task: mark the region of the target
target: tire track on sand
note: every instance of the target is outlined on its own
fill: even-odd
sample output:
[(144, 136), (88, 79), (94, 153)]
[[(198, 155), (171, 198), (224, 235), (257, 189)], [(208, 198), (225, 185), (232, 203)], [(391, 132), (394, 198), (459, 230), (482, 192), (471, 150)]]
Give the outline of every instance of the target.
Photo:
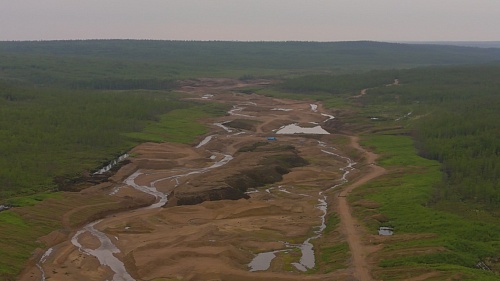
[(373, 179), (382, 175), (387, 171), (383, 168), (375, 165), (374, 161), (377, 159), (378, 155), (375, 154), (366, 150), (359, 145), (359, 137), (355, 136), (351, 136), (351, 146), (356, 149), (362, 152), (366, 159), (369, 168), (368, 172), (348, 186), (339, 194), (338, 203), (338, 210), (341, 221), (341, 225), (348, 242), (352, 257), (352, 265), (354, 272), (353, 274), (356, 280), (365, 281), (375, 280), (371, 277), (370, 268), (367, 257), (370, 252), (367, 247), (363, 242), (363, 234), (356, 219), (352, 216), (351, 208), (347, 200), (347, 195), (357, 187), (368, 182)]

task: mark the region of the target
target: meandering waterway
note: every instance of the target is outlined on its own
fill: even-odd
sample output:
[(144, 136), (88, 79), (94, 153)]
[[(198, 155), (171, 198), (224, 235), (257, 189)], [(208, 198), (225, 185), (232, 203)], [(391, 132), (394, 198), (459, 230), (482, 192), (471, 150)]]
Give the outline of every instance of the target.
[[(135, 280), (127, 271), (123, 262), (114, 255), (120, 253), (120, 251), (106, 234), (100, 231), (95, 227), (102, 221), (100, 220), (88, 224), (76, 233), (71, 239), (71, 243), (83, 253), (87, 255), (94, 256), (99, 261), (101, 265), (109, 267), (114, 272), (113, 281), (131, 281)], [(176, 175), (164, 177), (154, 181), (148, 186), (137, 184), (136, 179), (145, 173), (140, 170), (135, 172), (124, 181), (125, 184), (137, 190), (156, 197), (156, 202), (143, 209), (152, 209), (162, 207), (168, 200), (168, 194), (158, 191), (155, 184), (161, 181), (168, 180), (174, 180), (176, 183), (175, 187), (179, 186), (179, 179), (185, 177), (197, 174), (201, 174), (220, 167), (230, 162), (233, 158), (231, 155), (227, 154), (214, 153), (215, 158), (217, 158), (216, 154), (220, 154), (220, 160), (216, 161), (210, 166), (190, 170)], [(84, 233), (88, 233), (99, 240), (100, 245), (97, 249), (93, 249), (83, 246), (80, 242), (80, 238)], [(42, 281), (46, 281), (45, 272), (43, 269), (43, 264), (48, 257), (53, 252), (51, 247), (41, 258), (37, 264), (42, 274)], [(213, 135), (204, 139), (196, 147), (200, 147), (208, 143)], [(115, 191), (110, 194), (114, 194)]]
[[(322, 212), (320, 219), (321, 223), (314, 232), (315, 235), (308, 238), (301, 244), (299, 245), (287, 243), (283, 243), (286, 248), (298, 248), (301, 252), (301, 257), (299, 261), (291, 264), (297, 269), (304, 272), (315, 267), (316, 261), (314, 250), (314, 245), (310, 242), (321, 237), (323, 232), (326, 227), (326, 217), (328, 209), (327, 198), (323, 191), (320, 191), (318, 195), (318, 203), (315, 207)], [(268, 252), (264, 252), (257, 254), (254, 258), (248, 265), (250, 271), (264, 271), (269, 269), (277, 253), (284, 252), (289, 249), (281, 249)], [(329, 188), (327, 191), (329, 191), (348, 182), (347, 177), (350, 172), (356, 168), (352, 167), (357, 163), (348, 157), (326, 150), (326, 149), (335, 150), (335, 147), (328, 147), (324, 142), (317, 142), (322, 152), (336, 157), (345, 160), (347, 165), (340, 169), (343, 173), (339, 183)], [(291, 192), (279, 186), (276, 189), (283, 192), (291, 194)], [(266, 193), (270, 193), (275, 187), (266, 189)], [(298, 194), (300, 195), (309, 196), (304, 194)]]

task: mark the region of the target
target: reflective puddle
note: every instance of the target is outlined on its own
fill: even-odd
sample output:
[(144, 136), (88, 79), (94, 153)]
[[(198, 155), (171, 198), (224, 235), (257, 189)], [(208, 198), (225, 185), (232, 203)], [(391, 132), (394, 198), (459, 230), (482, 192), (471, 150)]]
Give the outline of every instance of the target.
[(331, 134), (325, 130), (320, 126), (310, 127), (301, 127), (296, 124), (291, 124), (280, 128), (276, 133), (277, 134), (317, 134), (324, 135)]

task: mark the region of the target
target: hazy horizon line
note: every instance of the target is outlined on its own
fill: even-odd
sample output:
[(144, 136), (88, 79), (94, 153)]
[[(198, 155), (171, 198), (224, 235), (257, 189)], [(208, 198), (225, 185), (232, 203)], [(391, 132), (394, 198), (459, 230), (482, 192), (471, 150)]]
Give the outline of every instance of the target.
[(145, 38), (141, 39), (135, 38), (87, 38), (83, 39), (24, 39), (2, 40), (0, 42), (43, 42), (66, 41), (166, 41), (189, 42), (225, 42), (258, 43), (263, 43), (267, 42), (272, 43), (285, 43), (289, 42), (306, 43), (331, 43), (354, 42), (367, 42), (390, 43), (500, 43), (500, 40), (373, 40), (369, 39), (349, 40), (322, 41), (320, 40), (240, 40), (218, 39), (212, 39), (208, 40), (204, 39), (155, 39)]

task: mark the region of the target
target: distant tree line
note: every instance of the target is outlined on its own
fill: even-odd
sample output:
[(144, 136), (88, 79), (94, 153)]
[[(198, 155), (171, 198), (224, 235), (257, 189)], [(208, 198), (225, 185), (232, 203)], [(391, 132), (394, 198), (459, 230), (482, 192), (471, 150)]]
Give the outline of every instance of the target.
[(227, 76), (240, 77), (244, 74), (262, 77), (268, 73), (279, 74), (304, 72), (309, 73), (348, 73), (376, 69), (406, 68), (427, 65), (482, 63), (500, 60), (500, 49), (485, 49), (450, 46), (403, 44), (364, 41), (352, 42), (264, 42), (188, 41), (132, 40), (68, 40), (62, 41), (0, 42), (0, 79), (15, 80), (45, 85), (83, 83), (85, 87), (99, 86), (103, 89), (117, 88), (112, 79), (132, 79), (123, 83), (135, 88), (158, 89), (163, 79), (177, 79), (199, 77)]
[(374, 87), (378, 87), (381, 85), (392, 84), (398, 72), (395, 69), (390, 71), (371, 71), (363, 73), (338, 75), (309, 75), (286, 80), (278, 86), (283, 90), (300, 93), (320, 92), (338, 95), (346, 95), (354, 93), (358, 93), (362, 89)]
[(170, 90), (176, 87), (176, 81), (168, 79), (148, 78), (141, 79), (113, 78), (103, 78), (101, 79), (95, 79), (83, 81), (78, 81), (71, 84), (72, 88), (85, 88), (101, 90), (131, 90), (136, 89), (159, 90)]

